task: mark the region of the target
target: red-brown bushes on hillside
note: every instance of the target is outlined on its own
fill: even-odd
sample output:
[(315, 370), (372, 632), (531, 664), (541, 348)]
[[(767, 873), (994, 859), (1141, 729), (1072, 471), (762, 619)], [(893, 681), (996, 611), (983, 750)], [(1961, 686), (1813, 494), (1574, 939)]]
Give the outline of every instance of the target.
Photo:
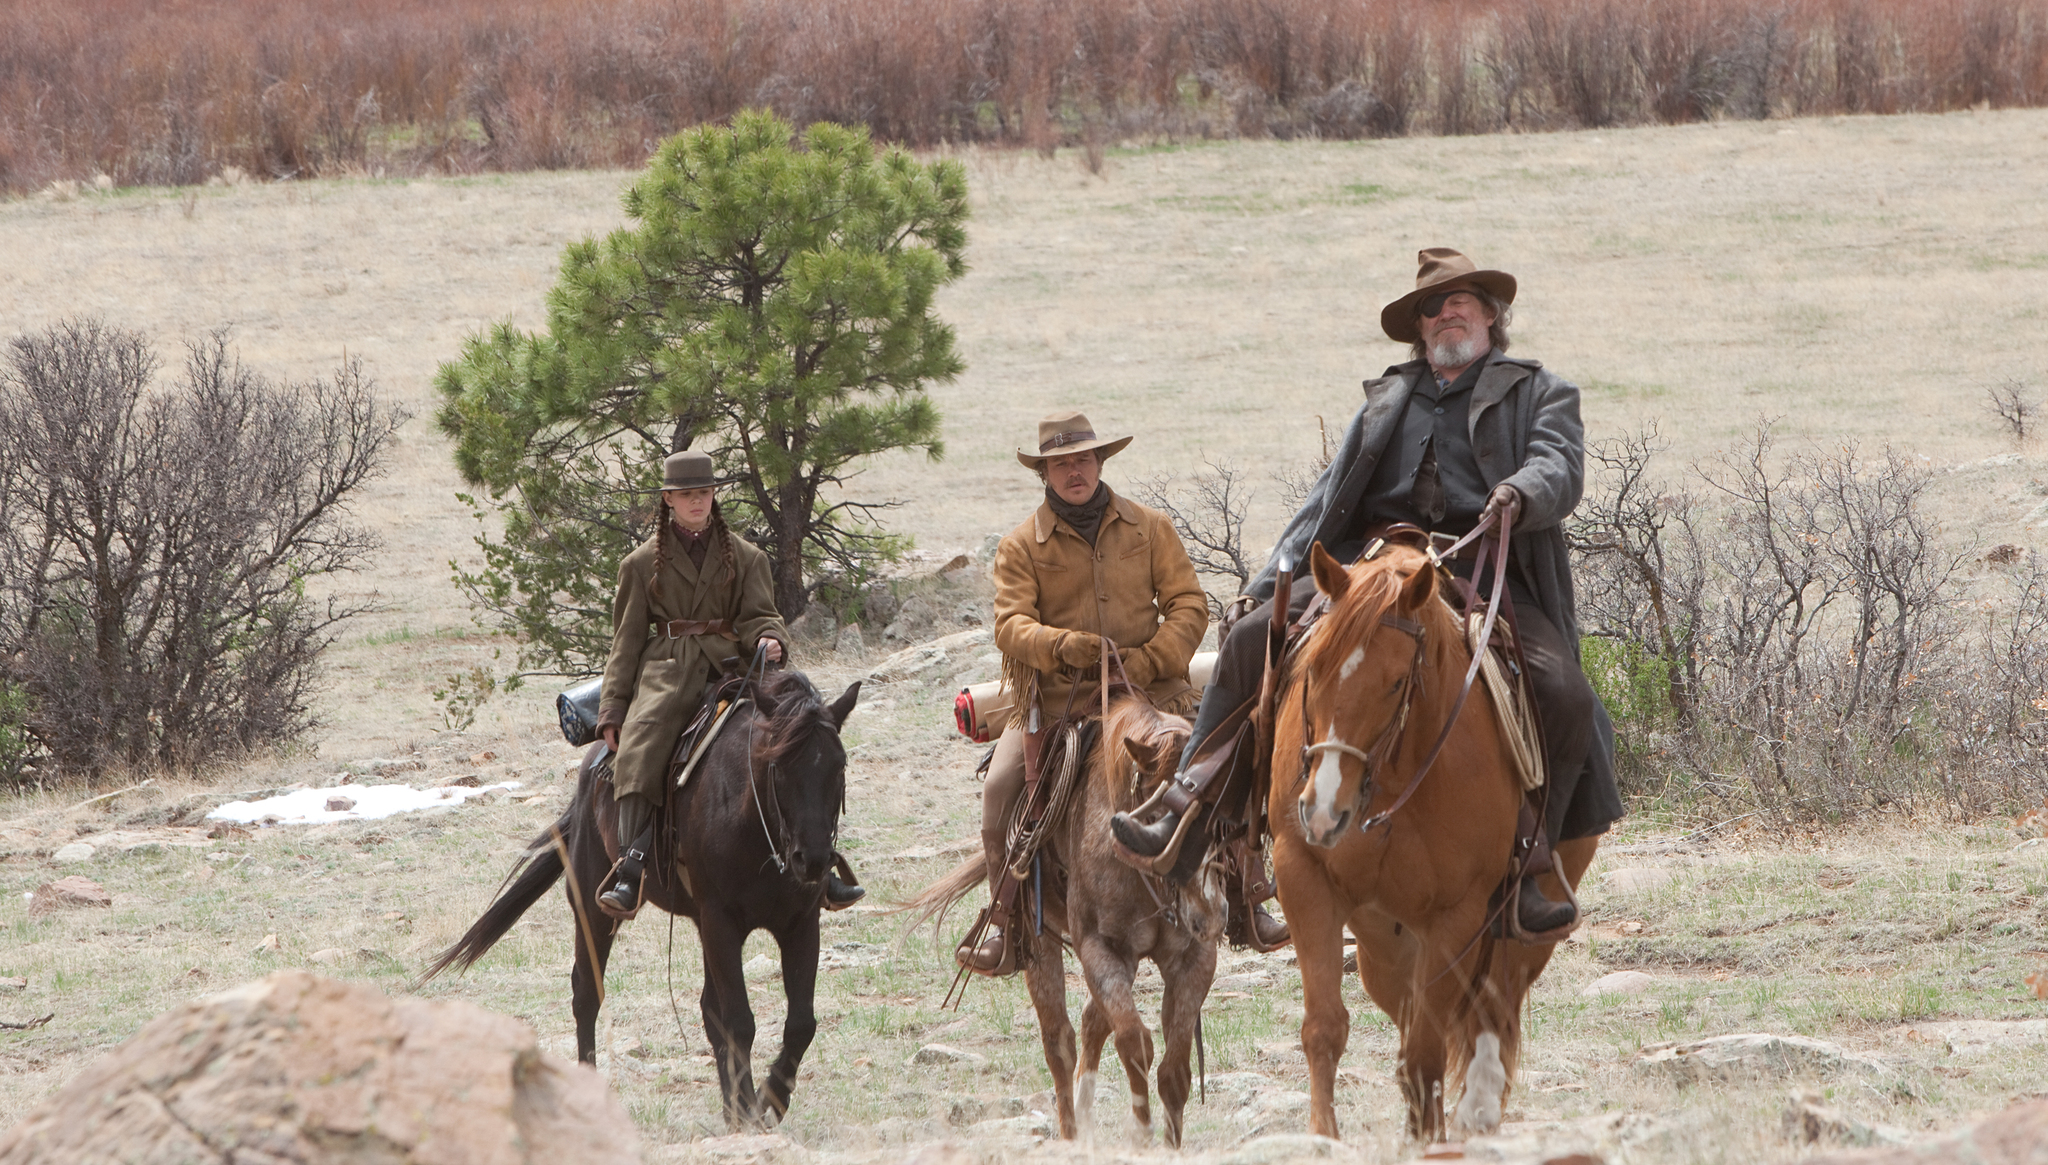
[(2048, 102), (2048, 0), (1098, 0), (503, 0), (105, 0), (93, 6), (21, 3), (0, 11), (0, 189), (20, 191), (105, 172), (121, 183), (195, 183), (233, 164), (259, 176), (637, 165), (663, 135), (763, 104), (800, 124), (821, 118), (868, 125), (879, 138), (919, 145), (980, 141), (1040, 148), (1118, 140), (1244, 135), (1344, 137), (1537, 129), (1793, 114), (1929, 111)]

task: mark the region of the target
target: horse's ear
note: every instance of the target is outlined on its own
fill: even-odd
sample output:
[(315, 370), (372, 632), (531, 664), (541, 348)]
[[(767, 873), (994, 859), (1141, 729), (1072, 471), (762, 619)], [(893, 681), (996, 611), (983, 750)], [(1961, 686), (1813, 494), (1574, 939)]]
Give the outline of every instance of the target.
[(1144, 739), (1131, 738), (1124, 742), (1125, 748), (1141, 772), (1148, 775), (1155, 771), (1160, 759), (1159, 749), (1152, 743)]
[(1318, 589), (1334, 603), (1344, 595), (1350, 582), (1349, 574), (1341, 564), (1324, 550), (1319, 541), (1312, 545), (1310, 560), (1311, 571)]
[(1406, 611), (1419, 610), (1435, 596), (1438, 583), (1437, 572), (1433, 564), (1426, 560), (1403, 582), (1399, 605), (1400, 609)]
[(856, 705), (861, 684), (860, 681), (855, 681), (840, 697), (829, 706), (836, 727), (842, 726)]

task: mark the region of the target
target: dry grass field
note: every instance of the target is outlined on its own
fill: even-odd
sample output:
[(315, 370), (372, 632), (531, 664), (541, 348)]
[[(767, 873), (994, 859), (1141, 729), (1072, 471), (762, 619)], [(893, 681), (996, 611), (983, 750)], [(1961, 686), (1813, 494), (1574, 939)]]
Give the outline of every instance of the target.
[[(1933, 497), (1953, 539), (2038, 546), (2044, 459), (2002, 433), (1980, 402), (1999, 380), (2047, 381), (2048, 113), (2024, 111), (1359, 143), (1247, 143), (1111, 153), (1099, 178), (1074, 158), (972, 152), (971, 272), (943, 300), (970, 370), (935, 393), (946, 420), (946, 460), (879, 459), (855, 484), (864, 496), (903, 498), (898, 520), (933, 566), (1021, 519), (1037, 491), (1010, 454), (1039, 414), (1069, 404), (1139, 440), (1111, 465), (1111, 483), (1229, 457), (1260, 481), (1254, 541), (1270, 540), (1282, 516), (1266, 470), (1300, 464), (1357, 407), (1357, 382), (1404, 355), (1376, 333), (1377, 306), (1411, 282), (1416, 248), (1446, 242), (1521, 277), (1515, 346), (1581, 383), (1594, 438), (1661, 420), (1674, 472), (1769, 415), (1792, 442), (1892, 444), (1940, 471)], [(482, 908), (519, 847), (557, 813), (568, 790), (545, 684), (490, 704), (468, 733), (445, 730), (433, 686), (494, 651), (447, 581), (474, 528), (431, 414), (430, 375), (470, 331), (503, 317), (534, 326), (562, 244), (619, 223), (620, 172), (125, 191), (0, 203), (0, 335), (86, 312), (153, 333), (174, 360), (179, 337), (227, 326), (247, 362), (269, 373), (309, 377), (359, 354), (391, 400), (418, 414), (362, 510), (387, 543), (358, 585), (382, 603), (334, 645), (319, 745), (218, 778), (223, 792), (323, 781), (382, 757), (420, 761), (414, 782), (472, 773), (527, 782), (513, 797), (432, 816), (214, 840), (165, 825), (191, 785), (67, 811), (83, 792), (0, 803), (0, 982), (0, 1020), (57, 1013), (44, 1029), (0, 1035), (0, 1122), (10, 1122), (163, 1007), (331, 949), (327, 970), (399, 989)], [(1632, 819), (1594, 869), (1586, 939), (1563, 950), (1534, 997), (1525, 1074), (1508, 1113), (1525, 1137), (1578, 1138), (1616, 1161), (1793, 1160), (1808, 1149), (1779, 1128), (1788, 1088), (1813, 1085), (1852, 1120), (1913, 1132), (1943, 1127), (2039, 1090), (2044, 1007), (2020, 981), (2041, 959), (2048, 856), (2000, 822), (1793, 838)], [(830, 918), (821, 1030), (779, 1154), (965, 1160), (1027, 1154), (1045, 1074), (1021, 984), (976, 985), (959, 1014), (938, 1010), (951, 963), (928, 940), (866, 908)], [(871, 686), (849, 728), (854, 763), (846, 843), (882, 898), (905, 894), (951, 864), (978, 820), (972, 746), (949, 733), (950, 691), (988, 668), (976, 658), (911, 681)], [(635, 923), (616, 955), (602, 1061), (662, 1161), (710, 1156), (698, 1140), (722, 1131), (695, 1005), (695, 936), (678, 927), (671, 1016), (659, 919)], [(1297, 1128), (1299, 983), (1283, 957), (1229, 956), (1208, 1019), (1210, 1102), (1192, 1110), (1189, 1147), (1220, 1161), (1250, 1133)], [(569, 1049), (567, 913), (551, 902), (470, 975), (429, 987), (530, 1018), (551, 1048)], [(1642, 1062), (1646, 1045), (1750, 1030), (1822, 1038), (1869, 1060), (1718, 1084), (1686, 1084)], [(1338, 1100), (1348, 1139), (1368, 1161), (1404, 1160), (1389, 1026), (1361, 1008)], [(29, 920), (20, 895), (58, 874), (50, 853), (77, 836), (111, 843), (76, 868), (113, 891), (113, 909)], [(1589, 982), (1621, 968), (1654, 976), (1642, 995), (1583, 997)], [(930, 1041), (978, 1052), (982, 1066), (903, 1066)], [(857, 660), (803, 659), (830, 689), (865, 672)], [(770, 1040), (778, 991), (764, 980), (755, 995)], [(1122, 1145), (1115, 1102), (1104, 1104), (1103, 1150)], [(1958, 1030), (1944, 1023), (2017, 1020), (2029, 1026)]]

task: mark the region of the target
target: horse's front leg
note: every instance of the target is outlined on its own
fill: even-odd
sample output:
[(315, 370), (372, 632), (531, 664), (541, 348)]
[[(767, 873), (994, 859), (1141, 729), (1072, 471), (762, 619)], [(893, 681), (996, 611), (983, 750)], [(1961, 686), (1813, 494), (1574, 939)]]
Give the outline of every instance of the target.
[(1349, 1014), (1342, 995), (1343, 930), (1345, 913), (1318, 862), (1298, 851), (1302, 843), (1275, 845), (1279, 895), (1291, 932), (1303, 983), (1304, 1017), (1300, 1035), (1310, 1074), (1310, 1112), (1312, 1132), (1335, 1139), (1340, 1136), (1334, 1108), (1334, 1091), (1337, 1068), (1348, 1041)]
[(570, 849), (572, 878), (567, 880), (566, 892), (572, 909), (574, 959), (572, 969), (572, 1013), (574, 1017), (579, 1062), (595, 1065), (596, 1059), (596, 1024), (603, 997), (603, 980), (616, 933), (616, 923), (600, 911), (595, 900), (603, 877), (611, 865), (593, 834), (586, 845)]
[(1218, 950), (1213, 942), (1191, 940), (1161, 965), (1165, 989), (1161, 1011), (1164, 1048), (1158, 1071), (1158, 1089), (1164, 1113), (1164, 1138), (1169, 1148), (1181, 1147), (1184, 1108), (1191, 1089), (1192, 1072), (1190, 1058), (1203, 1005), (1213, 981)]
[(705, 979), (700, 1001), (702, 1020), (719, 1073), (726, 1123), (734, 1131), (758, 1125), (758, 1111), (751, 1071), (751, 1048), (757, 1030), (747, 995), (741, 959), (746, 935), (743, 930), (720, 912), (706, 909), (698, 920)]
[(1030, 961), (1025, 970), (1026, 981), (1038, 1019), (1044, 1055), (1054, 1079), (1053, 1088), (1061, 1138), (1073, 1140), (1077, 1131), (1073, 1093), (1075, 1061), (1074, 1031), (1065, 1004), (1065, 974), (1064, 947), (1051, 928), (1038, 935), (1030, 934), (1028, 919), (1020, 917), (1012, 941), (1030, 944)]
[(815, 909), (786, 935), (778, 935), (787, 1007), (781, 1049), (763, 1088), (761, 1119), (769, 1128), (779, 1123), (787, 1112), (799, 1065), (815, 1036), (818, 1025), (813, 1005), (820, 949), (819, 917)]
[[(1448, 911), (1433, 922), (1428, 930), (1418, 934), (1419, 955), (1412, 970), (1412, 1004), (1397, 1021), (1401, 1026), (1400, 1081), (1409, 1107), (1409, 1134), (1428, 1144), (1445, 1137), (1444, 1088), (1452, 1041), (1475, 1037), (1479, 1027), (1472, 1009), (1481, 1005), (1472, 995), (1484, 986), (1474, 981), (1491, 954), (1487, 940), (1473, 941), (1486, 924), (1486, 900), (1481, 896), (1471, 908)], [(1488, 1085), (1498, 1090), (1505, 1084), (1502, 1079)], [(1479, 1050), (1467, 1045), (1461, 1055)], [(1497, 1036), (1492, 1050), (1498, 1055)]]
[(1109, 1021), (1130, 1088), (1132, 1117), (1144, 1142), (1151, 1138), (1150, 1079), (1154, 1048), (1152, 1038), (1136, 1008), (1132, 990), (1136, 960), (1117, 949), (1100, 934), (1089, 934), (1078, 944), (1078, 953), (1091, 996)]

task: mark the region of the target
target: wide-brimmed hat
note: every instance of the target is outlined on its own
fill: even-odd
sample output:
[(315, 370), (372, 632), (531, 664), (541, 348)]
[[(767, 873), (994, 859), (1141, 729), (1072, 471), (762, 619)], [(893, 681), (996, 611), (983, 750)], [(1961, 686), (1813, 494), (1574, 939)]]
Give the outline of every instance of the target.
[(1393, 340), (1412, 344), (1420, 339), (1416, 308), (1421, 300), (1436, 292), (1475, 288), (1486, 292), (1505, 304), (1513, 303), (1517, 288), (1516, 278), (1502, 271), (1478, 269), (1468, 257), (1451, 248), (1431, 247), (1418, 252), (1418, 272), (1415, 290), (1384, 306), (1381, 316), (1383, 331)]
[(671, 454), (665, 459), (663, 483), (650, 492), (712, 488), (732, 483), (738, 478), (714, 478), (714, 462), (708, 454), (694, 450), (685, 450)]
[(1090, 450), (1098, 451), (1098, 460), (1105, 459), (1124, 449), (1133, 440), (1132, 436), (1100, 438), (1085, 415), (1077, 410), (1048, 415), (1039, 422), (1037, 428), (1036, 452), (1019, 449), (1016, 457), (1027, 468), (1037, 469), (1048, 458)]

